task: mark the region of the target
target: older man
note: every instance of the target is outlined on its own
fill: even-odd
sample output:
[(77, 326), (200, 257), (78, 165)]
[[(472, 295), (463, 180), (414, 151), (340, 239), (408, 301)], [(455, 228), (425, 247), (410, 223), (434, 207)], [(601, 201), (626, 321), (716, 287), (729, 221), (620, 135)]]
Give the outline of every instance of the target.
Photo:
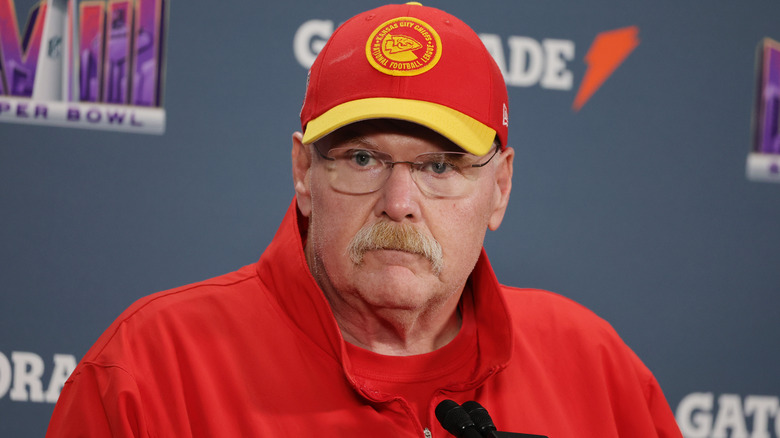
[[(654, 377), (608, 324), (577, 304), (549, 292), (511, 288), (498, 283), (482, 247), (485, 234), (502, 223), (511, 189), (513, 151), (508, 145), (508, 98), (501, 73), (475, 33), (461, 21), (439, 10), (411, 3), (381, 7), (353, 17), (335, 32), (312, 67), (301, 116), (302, 132), (293, 134), (292, 160), (295, 197), (274, 239), (257, 263), (211, 280), (152, 295), (136, 302), (101, 336), (66, 383), (49, 426), (48, 436), (303, 436), (444, 437), (452, 434), (480, 435), (457, 404), (475, 400), (487, 409), (500, 430), (558, 437), (680, 437), (671, 412)], [(465, 415), (465, 423), (449, 424), (452, 411)]]

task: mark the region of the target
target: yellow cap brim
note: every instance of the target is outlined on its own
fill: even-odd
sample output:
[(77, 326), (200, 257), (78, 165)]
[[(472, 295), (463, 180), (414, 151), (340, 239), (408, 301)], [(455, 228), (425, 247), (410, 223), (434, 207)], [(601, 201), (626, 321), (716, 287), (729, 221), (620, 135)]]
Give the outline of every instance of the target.
[(483, 156), (491, 149), (496, 133), (492, 128), (464, 114), (443, 105), (424, 101), (396, 98), (367, 98), (347, 102), (334, 107), (307, 123), (303, 138), (303, 144), (309, 144), (342, 127), (355, 122), (372, 119), (387, 118), (405, 120), (425, 126), (441, 134), (466, 151), (478, 156)]

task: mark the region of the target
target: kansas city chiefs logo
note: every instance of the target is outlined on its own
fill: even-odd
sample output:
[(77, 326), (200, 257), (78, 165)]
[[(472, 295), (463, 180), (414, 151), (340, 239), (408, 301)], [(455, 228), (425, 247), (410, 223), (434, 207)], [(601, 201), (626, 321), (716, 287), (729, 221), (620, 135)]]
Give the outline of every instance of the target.
[(413, 38), (403, 35), (388, 35), (388, 36), (383, 43), (384, 52), (387, 57), (396, 61), (411, 61), (418, 57), (412, 52), (423, 47), (423, 45)]

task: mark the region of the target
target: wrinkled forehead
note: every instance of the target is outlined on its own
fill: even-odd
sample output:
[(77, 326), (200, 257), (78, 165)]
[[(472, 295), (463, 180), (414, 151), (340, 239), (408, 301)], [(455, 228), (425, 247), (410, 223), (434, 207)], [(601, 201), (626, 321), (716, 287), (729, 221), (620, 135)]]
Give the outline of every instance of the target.
[(320, 150), (325, 150), (350, 144), (363, 144), (367, 146), (372, 146), (372, 138), (377, 135), (384, 134), (394, 134), (413, 137), (431, 144), (434, 151), (466, 152), (449, 139), (429, 128), (412, 122), (394, 119), (372, 119), (353, 123), (340, 128), (315, 142)]

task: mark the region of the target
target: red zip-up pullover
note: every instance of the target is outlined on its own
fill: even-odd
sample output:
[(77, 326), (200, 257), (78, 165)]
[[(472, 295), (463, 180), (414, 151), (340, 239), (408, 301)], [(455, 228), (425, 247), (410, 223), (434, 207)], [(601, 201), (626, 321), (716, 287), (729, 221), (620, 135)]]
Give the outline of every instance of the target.
[(428, 354), (405, 357), (382, 356), (345, 343), (326, 299), (308, 270), (303, 251), (304, 219), (298, 217), (294, 199), (275, 237), (257, 263), (217, 278), (143, 297), (123, 312), (93, 345), (64, 386), (47, 431), (47, 437), (437, 437), (450, 437), (434, 417), (434, 407), (446, 397), (461, 403), (473, 399), (487, 408), (499, 430), (547, 435), (551, 438), (578, 437), (681, 437), (673, 415), (653, 375), (606, 322), (578, 304), (549, 292), (500, 286), (483, 250), (460, 304), (464, 322), (457, 337), (445, 347)]

